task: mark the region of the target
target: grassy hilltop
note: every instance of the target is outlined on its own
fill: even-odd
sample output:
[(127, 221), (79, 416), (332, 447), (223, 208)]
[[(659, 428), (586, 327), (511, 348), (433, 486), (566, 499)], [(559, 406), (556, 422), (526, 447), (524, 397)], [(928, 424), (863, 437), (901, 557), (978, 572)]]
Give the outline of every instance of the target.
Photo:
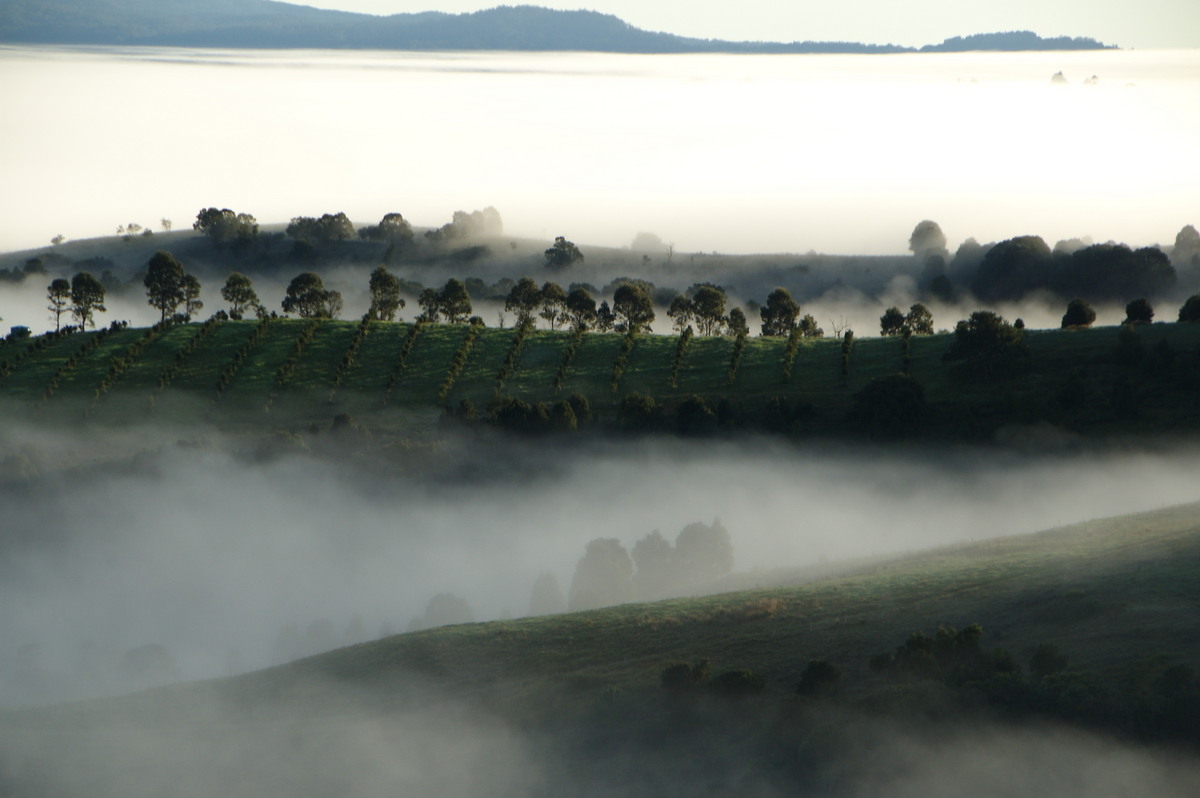
[[(86, 785), (88, 794), (106, 796), (170, 784), (172, 794), (265, 794), (347, 789), (373, 776), (374, 755), (407, 762), (406, 750), (448, 757), (451, 771), (488, 774), (477, 794), (571, 794), (724, 795), (803, 787), (818, 795), (854, 795), (895, 786), (898, 774), (919, 771), (918, 742), (936, 750), (941, 773), (956, 741), (973, 740), (1004, 762), (1018, 722), (1063, 723), (1138, 739), (1198, 742), (1186, 715), (1200, 705), (1193, 667), (1200, 659), (1196, 570), (1200, 565), (1200, 504), (886, 560), (844, 564), (832, 573), (763, 574), (787, 585), (563, 615), (448, 627), (385, 638), (236, 678), (48, 709), (0, 712), (0, 735), (9, 758), (0, 760), (0, 785), (16, 792)], [(953, 671), (897, 672), (867, 667), (872, 656), (902, 647), (911, 632), (982, 625), (982, 660), (1015, 663), (1015, 669), (972, 680)], [(1053, 782), (1067, 794), (1087, 794), (1075, 781), (1124, 748), (1071, 760), (1072, 735), (1027, 725), (1034, 746), (1054, 751)], [(435, 764), (406, 763), (383, 783), (435, 791), (447, 777)], [(712, 678), (670, 691), (659, 685), (665, 667), (707, 659)], [(1034, 760), (966, 775), (972, 785), (999, 778), (988, 794), (1007, 795)], [(796, 687), (812, 660), (828, 660), (841, 677), (799, 696)], [(899, 772), (875, 772), (900, 740), (908, 753)], [(1185, 795), (1195, 773), (1172, 788), (1139, 782), (1156, 795)], [(1050, 666), (1033, 664), (1043, 643), (1055, 646)]]
[(1200, 377), (1200, 324), (1146, 324), (1130, 332), (1115, 328), (1024, 332), (1028, 352), (1010, 372), (990, 376), (942, 359), (954, 342), (954, 335), (913, 336), (906, 361), (901, 338), (857, 338), (844, 362), (842, 340), (801, 338), (787, 373), (787, 339), (749, 337), (734, 369), (735, 338), (694, 336), (676, 365), (677, 335), (637, 335), (617, 380), (613, 376), (624, 338), (618, 334), (586, 333), (569, 359), (572, 332), (533, 330), (524, 340), (508, 373), (501, 375), (517, 330), (450, 325), (320, 320), (276, 319), (263, 322), (229, 321), (42, 337), (0, 344), (0, 396), (11, 413), (63, 421), (87, 417), (89, 424), (126, 424), (152, 418), (174, 424), (208, 420), (221, 426), (297, 430), (346, 414), (377, 433), (408, 435), (429, 429), (443, 409), (468, 401), (483, 414), (497, 396), (551, 404), (582, 393), (599, 419), (612, 422), (624, 397), (634, 392), (656, 398), (667, 418), (681, 400), (698, 395), (714, 410), (725, 399), (738, 414), (754, 419), (770, 399), (782, 396), (792, 409), (782, 428), (795, 434), (844, 434), (857, 393), (873, 381), (904, 370), (922, 387), (928, 409), (916, 431), (946, 437), (985, 438), (1006, 424), (1045, 422), (1084, 433), (1165, 432), (1195, 428), (1200, 415), (1195, 386)]

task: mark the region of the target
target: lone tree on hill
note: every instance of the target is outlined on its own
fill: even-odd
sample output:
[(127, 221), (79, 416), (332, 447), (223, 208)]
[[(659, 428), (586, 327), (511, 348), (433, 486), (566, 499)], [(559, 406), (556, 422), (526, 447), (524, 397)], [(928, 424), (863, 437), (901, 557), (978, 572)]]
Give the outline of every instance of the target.
[(566, 299), (567, 314), (574, 328), (580, 330), (586, 331), (596, 322), (597, 310), (595, 300), (587, 290), (581, 287), (576, 287), (569, 292)]
[(906, 316), (905, 323), (908, 329), (915, 335), (932, 335), (934, 332), (934, 322), (932, 314), (924, 304), (920, 303), (915, 303), (910, 308), (909, 312)]
[(631, 600), (633, 596), (632, 582), (633, 564), (629, 554), (616, 538), (597, 538), (588, 543), (583, 557), (578, 562), (568, 595), (568, 610), (573, 611), (592, 609), (621, 603)]
[(505, 311), (515, 313), (518, 326), (530, 322), (533, 318), (541, 301), (541, 293), (535, 281), (528, 277), (522, 277), (512, 288), (506, 298), (505, 305)]
[(472, 312), (472, 306), (469, 295), (463, 283), (457, 279), (450, 278), (439, 293), (439, 311), (446, 318), (448, 322), (453, 324), (466, 323)]
[(342, 309), (342, 300), (340, 292), (326, 289), (320, 276), (311, 272), (305, 272), (292, 279), (288, 287), (281, 307), (285, 313), (295, 313), (302, 318), (333, 318)]
[(1085, 301), (1079, 298), (1071, 300), (1061, 321), (1061, 329), (1090, 327), (1096, 319), (1096, 314), (1093, 308)]
[(238, 320), (242, 319), (247, 311), (252, 308), (257, 309), (261, 304), (249, 278), (239, 272), (235, 272), (230, 274), (220, 292), (223, 299), (230, 303), (229, 315), (231, 319)]
[(373, 320), (388, 321), (395, 321), (398, 309), (405, 306), (405, 301), (400, 295), (400, 282), (398, 278), (384, 267), (379, 265), (371, 274), (369, 280), (370, 302), (369, 315)]
[(699, 335), (709, 336), (718, 334), (721, 328), (726, 321), (726, 306), (727, 298), (724, 290), (717, 286), (709, 284), (700, 284), (693, 287), (691, 299)]
[(641, 286), (630, 283), (625, 283), (618, 287), (614, 293), (613, 312), (617, 318), (621, 320), (622, 331), (633, 332), (639, 332), (649, 328), (655, 317), (653, 306), (653, 301), (650, 296)]
[(1188, 298), (1180, 309), (1178, 319), (1179, 322), (1200, 322), (1200, 294), (1195, 294)]
[(143, 281), (148, 299), (148, 304), (160, 311), (160, 321), (165, 321), (185, 299), (184, 284), (185, 271), (183, 265), (169, 252), (159, 250), (148, 261), (148, 271)]
[(584, 255), (573, 242), (567, 240), (562, 236), (557, 236), (553, 245), (544, 252), (547, 267), (554, 269), (562, 269), (584, 259)]
[(58, 332), (61, 328), (61, 317), (68, 309), (72, 291), (70, 282), (64, 278), (55, 278), (47, 288), (47, 296), (49, 303), (48, 309), (52, 312), (55, 323), (55, 331)]
[(693, 301), (684, 294), (676, 294), (671, 303), (667, 312), (667, 316), (672, 319), (674, 328), (681, 333), (690, 326), (695, 316), (695, 309)]
[(731, 309), (727, 317), (725, 318), (726, 326), (729, 335), (736, 337), (741, 336), (745, 336), (749, 334), (749, 327), (748, 322), (744, 313), (740, 308), (735, 307)]
[(1023, 331), (1008, 323), (1002, 316), (990, 311), (974, 311), (969, 318), (958, 322), (955, 329), (955, 340), (948, 352), (943, 356), (944, 360), (964, 360), (987, 375), (1012, 366), (1017, 358), (1029, 354), (1024, 342)]
[(185, 321), (191, 321), (194, 315), (203, 308), (203, 302), (200, 298), (201, 285), (198, 279), (193, 275), (188, 273), (183, 276), (182, 282), (183, 304), (183, 315)]
[(1133, 301), (1126, 305), (1126, 317), (1122, 324), (1149, 324), (1153, 321), (1154, 312), (1150, 303), (1144, 297)]
[(104, 303), (106, 291), (103, 285), (94, 276), (87, 272), (80, 272), (73, 277), (71, 283), (71, 290), (72, 316), (78, 321), (81, 331), (89, 326), (95, 328), (94, 313), (107, 311)]
[(558, 325), (564, 323), (567, 319), (566, 295), (562, 288), (556, 282), (546, 281), (540, 291), (540, 317), (547, 321), (551, 330), (557, 329)]
[(732, 544), (728, 532), (719, 519), (715, 519), (711, 524), (693, 523), (683, 528), (677, 536), (672, 553), (672, 568), (680, 586), (694, 586), (712, 582), (732, 571), (734, 560)]
[(551, 572), (545, 571), (538, 576), (532, 588), (528, 615), (533, 616), (549, 615), (565, 612), (567, 604), (565, 596), (557, 580)]
[(880, 319), (881, 333), (884, 336), (897, 336), (901, 334), (905, 325), (905, 314), (897, 307), (894, 306), (887, 309)]
[(800, 313), (801, 307), (793, 298), (787, 289), (781, 287), (775, 289), (768, 295), (766, 303), (760, 310), (761, 324), (761, 334), (767, 337), (788, 336), (795, 327)]

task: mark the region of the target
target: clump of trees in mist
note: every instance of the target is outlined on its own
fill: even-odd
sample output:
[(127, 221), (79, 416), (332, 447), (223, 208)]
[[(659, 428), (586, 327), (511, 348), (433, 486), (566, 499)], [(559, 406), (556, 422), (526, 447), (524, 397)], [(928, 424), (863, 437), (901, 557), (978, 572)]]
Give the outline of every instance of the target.
[(691, 523), (679, 532), (673, 544), (655, 530), (638, 541), (630, 552), (615, 538), (598, 538), (588, 543), (584, 555), (577, 564), (567, 597), (567, 608), (571, 611), (591, 609), (638, 600), (652, 600), (685, 594), (711, 585), (731, 571), (733, 566), (733, 549), (728, 532), (718, 519), (709, 524)]

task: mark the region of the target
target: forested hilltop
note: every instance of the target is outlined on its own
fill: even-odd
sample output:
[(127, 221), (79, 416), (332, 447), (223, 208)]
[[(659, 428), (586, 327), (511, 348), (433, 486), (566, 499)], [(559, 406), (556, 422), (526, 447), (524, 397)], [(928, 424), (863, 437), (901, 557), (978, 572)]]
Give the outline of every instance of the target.
[[(559, 236), (549, 243), (508, 238), (495, 208), (458, 213), (444, 226), (416, 232), (399, 212), (358, 228), (343, 213), (294, 218), (281, 232), (262, 231), (250, 213), (203, 208), (188, 234), (123, 224), (121, 238), (67, 243), (0, 269), (0, 288), (49, 311), (47, 333), (16, 324), (0, 344), (0, 397), (11, 416), (122, 425), (155, 417), (174, 425), (207, 421), (226, 428), (293, 431), (370, 429), (382, 436), (363, 446), (432, 433), (495, 430), (524, 435), (583, 434), (592, 431), (695, 436), (763, 433), (792, 436), (988, 441), (1039, 424), (1065, 435), (1112, 437), (1200, 429), (1200, 267), (1200, 234), (1187, 225), (1169, 248), (1059, 242), (1053, 249), (1034, 235), (981, 246), (969, 238), (952, 258), (939, 225), (926, 219), (913, 228), (908, 257), (874, 258), (684, 256), (651, 234), (641, 234), (629, 250), (597, 251)], [(825, 316), (832, 301), (859, 303), (857, 329), (843, 316)], [(1037, 310), (1055, 315), (1054, 329), (1035, 329), (1015, 314)], [(140, 328), (108, 315), (110, 308), (157, 321)], [(1097, 328), (1094, 304), (1110, 315), (1110, 326)], [(893, 305), (899, 279), (908, 299)]]
[[(451, 14), (434, 11), (380, 16), (325, 10), (269, 0), (215, 0), (201, 4), (180, 0), (112, 0), (102, 4), (89, 0), (10, 0), (0, 7), (0, 42), (14, 43), (218, 47), (443, 50), (575, 51), (646, 53), (723, 52), (730, 53), (880, 53), (913, 52), (916, 48), (853, 42), (737, 42), (691, 38), (637, 29), (614, 16), (590, 11), (563, 11), (530, 6), (503, 6), (473, 13)], [(1028, 31), (959, 37), (925, 47), (922, 51), (974, 50), (1059, 50), (1102, 49), (1106, 46), (1092, 39), (1063, 37), (1044, 39)]]

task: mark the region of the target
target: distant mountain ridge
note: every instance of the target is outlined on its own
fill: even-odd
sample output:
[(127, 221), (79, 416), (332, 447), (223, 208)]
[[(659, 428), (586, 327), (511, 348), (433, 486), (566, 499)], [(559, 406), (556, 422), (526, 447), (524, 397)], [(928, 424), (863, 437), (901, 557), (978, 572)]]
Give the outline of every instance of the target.
[[(636, 28), (615, 16), (592, 11), (561, 11), (532, 6), (502, 6), (478, 12), (451, 14), (436, 11), (381, 16), (326, 10), (269, 0), (60, 0), (6, 0), (0, 7), (0, 42), (34, 44), (219, 47), (236, 48), (295, 48), (436, 50), (582, 51), (629, 53), (883, 53), (918, 52), (916, 48), (848, 42), (739, 42), (691, 38)], [(1046, 39), (1025, 31), (956, 37), (918, 51), (1106, 49), (1094, 39), (1061, 37)]]

